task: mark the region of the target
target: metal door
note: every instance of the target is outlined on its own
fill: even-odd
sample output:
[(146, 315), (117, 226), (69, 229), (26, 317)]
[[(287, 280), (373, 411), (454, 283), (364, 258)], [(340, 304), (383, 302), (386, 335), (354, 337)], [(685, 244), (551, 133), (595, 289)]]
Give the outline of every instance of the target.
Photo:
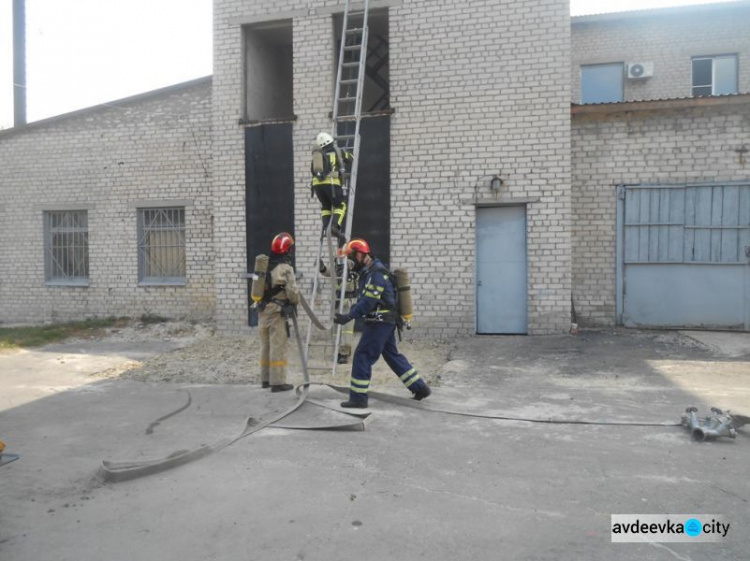
[[(294, 188), (293, 127), (292, 123), (273, 123), (245, 129), (246, 221), (247, 271), (253, 271), (257, 254), (269, 254), (271, 241), (276, 234), (285, 231), (294, 234)], [(257, 312), (251, 309), (248, 316), (249, 325), (257, 325)], [(248, 281), (248, 290), (252, 281)]]
[(527, 259), (526, 236), (526, 206), (477, 208), (476, 233), (477, 285), (476, 290), (477, 334), (527, 334)]
[(625, 186), (619, 189), (618, 209), (620, 244), (618, 313), (624, 326), (636, 326), (721, 329), (750, 330), (750, 187), (748, 183), (724, 184), (650, 185)]

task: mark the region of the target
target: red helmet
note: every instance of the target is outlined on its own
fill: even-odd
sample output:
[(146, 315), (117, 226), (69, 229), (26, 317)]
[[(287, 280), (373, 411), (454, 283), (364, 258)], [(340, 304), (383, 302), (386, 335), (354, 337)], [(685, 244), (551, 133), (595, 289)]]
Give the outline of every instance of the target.
[(370, 248), (368, 243), (363, 239), (359, 238), (357, 239), (353, 239), (347, 243), (344, 249), (344, 254), (349, 255), (356, 251), (366, 254), (370, 254)]
[(282, 255), (287, 254), (295, 243), (293, 238), (290, 234), (286, 232), (282, 232), (275, 236), (272, 241), (271, 247), (271, 251), (276, 254), (280, 254)]

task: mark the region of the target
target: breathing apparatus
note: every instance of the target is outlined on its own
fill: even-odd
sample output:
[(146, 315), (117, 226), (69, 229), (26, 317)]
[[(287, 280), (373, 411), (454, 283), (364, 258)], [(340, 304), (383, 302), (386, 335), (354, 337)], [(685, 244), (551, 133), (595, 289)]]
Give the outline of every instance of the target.
[(256, 256), (254, 272), (252, 276), (253, 280), (251, 288), (251, 298), (256, 306), (262, 299), (265, 291), (267, 274), (269, 262), (269, 256), (262, 254)]

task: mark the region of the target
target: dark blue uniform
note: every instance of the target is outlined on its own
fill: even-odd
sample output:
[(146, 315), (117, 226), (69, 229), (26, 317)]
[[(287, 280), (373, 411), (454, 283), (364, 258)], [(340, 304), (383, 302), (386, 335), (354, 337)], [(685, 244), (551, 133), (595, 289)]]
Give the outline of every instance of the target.
[(414, 394), (428, 392), (428, 386), (408, 360), (398, 351), (395, 336), (397, 315), (396, 302), (396, 290), (390, 274), (380, 260), (373, 258), (373, 262), (361, 272), (358, 291), (359, 299), (349, 312), (350, 319), (365, 318), (365, 324), (361, 338), (354, 354), (350, 387), (350, 402), (366, 405), (368, 400), (367, 394), (371, 380), (372, 367), (381, 355), (391, 369), (401, 380), (404, 385)]

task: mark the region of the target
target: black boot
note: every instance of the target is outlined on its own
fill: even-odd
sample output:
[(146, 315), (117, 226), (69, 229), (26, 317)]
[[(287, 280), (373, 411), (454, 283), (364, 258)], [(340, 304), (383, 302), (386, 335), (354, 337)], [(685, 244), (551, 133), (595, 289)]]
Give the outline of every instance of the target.
[(331, 235), (337, 238), (340, 246), (346, 245), (346, 237), (344, 233), (336, 222), (331, 223)]
[(261, 387), (263, 388), (261, 389), (266, 389), (270, 387), (270, 382), (266, 381), (263, 381)]
[(425, 385), (426, 386), (422, 389), (418, 390), (413, 394), (413, 399), (419, 401), (420, 401), (426, 398), (431, 395), (431, 391), (430, 387)]
[(337, 364), (347, 364), (348, 362), (348, 355), (338, 354), (337, 359)]
[(292, 390), (295, 387), (291, 384), (281, 384), (277, 385), (272, 385), (270, 390), (274, 393)]
[(364, 409), (368, 407), (368, 406), (367, 402), (357, 402), (349, 400), (345, 402), (341, 402), (341, 407), (346, 408), (357, 408)]

